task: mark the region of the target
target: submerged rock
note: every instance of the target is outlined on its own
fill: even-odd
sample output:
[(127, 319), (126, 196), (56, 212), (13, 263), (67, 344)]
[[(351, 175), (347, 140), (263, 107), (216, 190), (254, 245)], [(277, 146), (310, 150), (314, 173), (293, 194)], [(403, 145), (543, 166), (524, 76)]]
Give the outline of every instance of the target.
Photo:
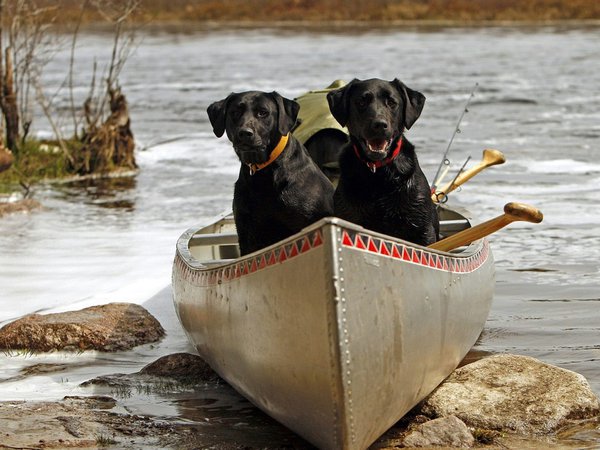
[(450, 447), (467, 448), (472, 447), (475, 443), (475, 438), (466, 425), (466, 424), (453, 415), (432, 420), (416, 426), (414, 430), (407, 434), (402, 443), (404, 447)]
[(431, 417), (456, 416), (470, 426), (485, 429), (508, 431), (524, 434), (543, 434), (552, 433), (572, 419), (583, 419), (593, 417), (600, 413), (600, 405), (599, 400), (584, 377), (574, 372), (544, 363), (533, 358), (514, 355), (495, 355), (459, 368), (422, 403), (421, 412)]
[(187, 353), (176, 353), (164, 356), (142, 368), (138, 374), (170, 378), (177, 380), (188, 381), (192, 380), (199, 383), (212, 382), (221, 379), (213, 370), (200, 356)]
[(104, 386), (110, 388), (113, 395), (122, 396), (129, 396), (132, 391), (152, 393), (152, 392), (168, 393), (191, 389), (200, 385), (221, 383), (222, 379), (200, 356), (187, 353), (177, 353), (164, 356), (142, 368), (139, 372), (127, 374), (120, 373), (100, 376), (82, 383), (81, 387), (92, 386)]
[(106, 352), (128, 350), (139, 345), (158, 341), (165, 333), (159, 322), (145, 309), (137, 304), (123, 303), (113, 303), (105, 305), (91, 307), (76, 311), (44, 315), (36, 314), (28, 315), (4, 326), (0, 331), (0, 350), (22, 350), (33, 353), (60, 350), (82, 351), (87, 350), (96, 350)]

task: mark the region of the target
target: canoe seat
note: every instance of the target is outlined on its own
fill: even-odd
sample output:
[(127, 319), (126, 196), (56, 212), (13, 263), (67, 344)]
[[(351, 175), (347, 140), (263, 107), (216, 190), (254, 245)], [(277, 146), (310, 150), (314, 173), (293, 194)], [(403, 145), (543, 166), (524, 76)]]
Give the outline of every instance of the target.
[(237, 233), (204, 233), (200, 234), (196, 234), (190, 238), (189, 242), (189, 246), (191, 247), (203, 245), (213, 245), (234, 244), (238, 244), (238, 237)]
[(239, 257), (240, 255), (238, 244), (238, 235), (234, 232), (226, 233), (205, 233), (197, 234), (190, 238), (189, 243), (189, 248), (192, 253), (202, 260), (211, 259), (215, 259), (209, 264), (221, 264)]
[(455, 232), (462, 231), (462, 230), (470, 227), (469, 223), (465, 218), (460, 220), (444, 220), (440, 221), (440, 232), (447, 234)]

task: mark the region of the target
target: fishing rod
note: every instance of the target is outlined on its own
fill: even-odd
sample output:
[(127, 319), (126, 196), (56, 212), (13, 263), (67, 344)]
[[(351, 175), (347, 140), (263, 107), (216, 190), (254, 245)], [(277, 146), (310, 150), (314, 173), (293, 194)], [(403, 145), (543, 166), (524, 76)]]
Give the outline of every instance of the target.
[[(448, 158), (448, 154), (452, 145), (454, 139), (457, 134), (461, 133), (460, 125), (465, 114), (469, 112), (468, 108), (470, 103), (474, 96), (479, 85), (480, 84), (476, 83), (470, 94), (458, 120), (457, 124), (446, 149), (441, 162), (438, 168), (434, 177), (434, 181), (431, 187), (431, 193), (435, 194), (437, 188), (448, 171), (450, 163), (450, 161)], [(446, 166), (443, 172), (442, 174), (442, 168)]]
[(445, 203), (447, 202), (448, 198), (447, 194), (455, 188), (455, 185), (460, 175), (463, 173), (466, 166), (470, 160), (472, 156), (468, 156), (466, 160), (463, 164), (454, 178), (450, 184), (449, 182), (448, 188), (443, 191), (433, 193), (432, 195), (435, 196), (436, 200), (438, 204)]

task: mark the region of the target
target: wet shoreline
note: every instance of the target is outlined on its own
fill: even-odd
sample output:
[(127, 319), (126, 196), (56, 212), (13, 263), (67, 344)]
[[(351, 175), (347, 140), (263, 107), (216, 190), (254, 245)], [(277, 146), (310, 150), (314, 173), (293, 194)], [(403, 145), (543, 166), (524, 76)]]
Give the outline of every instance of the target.
[[(167, 333), (159, 342), (139, 346), (131, 350), (118, 352), (63, 351), (46, 353), (10, 352), (0, 355), (3, 368), (8, 360), (19, 364), (16, 376), (0, 381), (0, 421), (3, 425), (0, 447), (41, 448), (55, 447), (84, 448), (97, 445), (110, 448), (166, 448), (189, 449), (208, 446), (219, 449), (242, 448), (313, 448), (310, 444), (259, 410), (239, 394), (215, 373), (194, 352), (186, 341), (171, 304), (170, 289), (166, 288), (151, 301), (142, 304), (158, 316)], [(583, 417), (564, 423), (557, 432), (531, 433), (515, 430), (496, 431), (471, 425), (466, 432), (476, 437), (474, 448), (515, 448), (519, 447), (562, 448), (594, 446), (600, 436), (600, 416)], [(400, 441), (406, 446), (423, 438), (416, 430), (432, 421), (422, 414), (429, 399), (415, 408), (375, 442), (369, 449), (396, 448)], [(519, 391), (507, 396), (515, 402), (521, 394), (527, 407), (510, 407), (519, 415), (528, 408), (541, 408), (545, 413), (535, 415), (534, 425), (556, 407), (549, 404), (533, 405), (540, 396), (535, 389), (546, 390), (547, 384), (540, 382), (531, 394)], [(493, 358), (491, 353), (479, 350), (477, 344), (465, 358), (457, 370), (467, 370), (476, 363)], [(533, 374), (523, 367), (515, 369), (501, 362), (509, 380), (517, 379), (521, 372), (534, 379), (548, 369)], [(493, 389), (503, 384), (499, 369), (491, 369)], [(445, 382), (434, 393), (439, 396), (442, 389), (453, 384)], [(503, 395), (491, 392), (482, 395), (493, 398)], [(454, 443), (460, 432), (456, 430), (451, 438)], [(28, 395), (22, 388), (29, 386), (31, 390)], [(563, 381), (563, 386), (572, 386), (572, 382)], [(481, 417), (481, 413), (474, 412), (473, 417)], [(506, 424), (515, 424), (511, 418)], [(580, 398), (577, 394), (566, 396)]]

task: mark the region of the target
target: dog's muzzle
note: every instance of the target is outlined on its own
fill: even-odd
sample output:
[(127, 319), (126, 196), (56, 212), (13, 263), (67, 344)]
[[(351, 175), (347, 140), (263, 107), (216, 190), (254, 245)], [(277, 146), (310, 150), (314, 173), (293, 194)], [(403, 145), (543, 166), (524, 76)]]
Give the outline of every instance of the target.
[(237, 154), (240, 160), (244, 164), (261, 164), (267, 161), (268, 157), (267, 151), (265, 146), (250, 147), (245, 145), (243, 146), (234, 147)]
[(387, 156), (392, 140), (382, 139), (371, 139), (365, 141), (366, 156), (370, 159), (374, 161), (379, 161), (383, 159)]

